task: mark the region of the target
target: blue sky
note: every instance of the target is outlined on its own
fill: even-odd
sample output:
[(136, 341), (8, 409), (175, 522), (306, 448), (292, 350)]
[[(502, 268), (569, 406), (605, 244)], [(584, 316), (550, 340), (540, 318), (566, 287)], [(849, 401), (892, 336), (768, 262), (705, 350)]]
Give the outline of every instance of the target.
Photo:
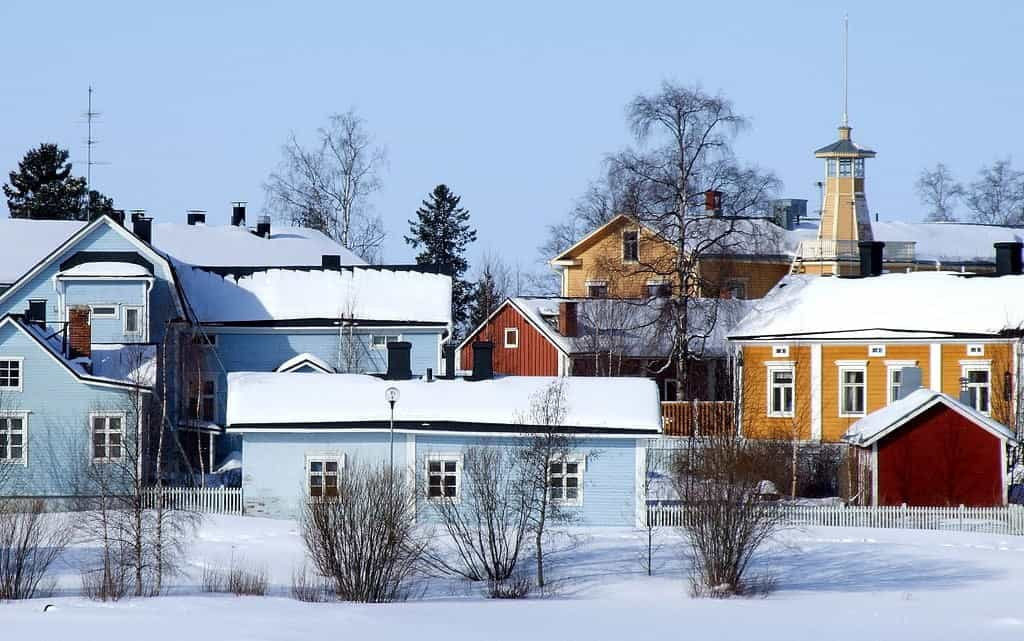
[(868, 168), (868, 203), (884, 219), (918, 220), (923, 215), (912, 186), (920, 169), (942, 159), (962, 178), (971, 178), (979, 166), (1020, 149), (1024, 85), (1021, 81), (1019, 34), (1024, 32), (1024, 2), (700, 2), (461, 3), (23, 2), (6, 0), (0, 5), (0, 60), (0, 169), (7, 175), (27, 149), (46, 139), (71, 148), (77, 171), (84, 173), (86, 87), (92, 82), (101, 116), (96, 157), (111, 164), (94, 168), (94, 185), (124, 208), (145, 208), (161, 220), (184, 220), (186, 208), (209, 209), (211, 222), (226, 222), (232, 199), (249, 200), (251, 212), (262, 209), (262, 183), (277, 162), (290, 129), (307, 138), (331, 114), (355, 106), (391, 156), (382, 191), (373, 200), (389, 231), (385, 261), (410, 262), (414, 253), (401, 240), (417, 204), (436, 183), (445, 182), (462, 195), (480, 234), (474, 255), (489, 250), (526, 265), (533, 261), (546, 224), (560, 218), (599, 170), (603, 155), (628, 143), (623, 107), (635, 93), (655, 91), (663, 78), (724, 92), (754, 124), (737, 145), (743, 158), (774, 169), (784, 181), (783, 196), (816, 200), (820, 168), (811, 151), (834, 140), (841, 109), (841, 15), (851, 15), (850, 114), (855, 140), (879, 152)]

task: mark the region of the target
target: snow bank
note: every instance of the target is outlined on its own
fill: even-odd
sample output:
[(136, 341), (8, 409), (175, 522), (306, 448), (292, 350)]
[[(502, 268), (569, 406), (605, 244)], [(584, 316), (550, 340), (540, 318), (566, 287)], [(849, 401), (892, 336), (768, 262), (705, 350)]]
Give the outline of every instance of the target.
[(531, 401), (554, 382), (563, 382), (567, 411), (562, 425), (576, 427), (608, 428), (654, 432), (661, 431), (661, 413), (657, 387), (654, 381), (642, 378), (530, 377), (505, 377), (481, 381), (468, 381), (463, 379), (426, 381), (420, 380), (392, 381), (356, 374), (271, 373), (241, 372), (228, 374), (227, 427), (250, 424), (264, 425), (310, 423), (387, 422), (390, 416), (384, 390), (395, 386), (401, 395), (395, 409), (395, 420), (405, 422), (425, 422), (444, 421), (490, 425), (530, 424)]

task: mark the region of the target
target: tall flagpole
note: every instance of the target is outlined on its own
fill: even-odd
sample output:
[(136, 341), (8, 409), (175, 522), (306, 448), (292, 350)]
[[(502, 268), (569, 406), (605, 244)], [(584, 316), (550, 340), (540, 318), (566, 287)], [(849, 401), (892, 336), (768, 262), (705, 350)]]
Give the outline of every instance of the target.
[(842, 127), (848, 127), (848, 15), (844, 15), (843, 30), (843, 99), (842, 122)]

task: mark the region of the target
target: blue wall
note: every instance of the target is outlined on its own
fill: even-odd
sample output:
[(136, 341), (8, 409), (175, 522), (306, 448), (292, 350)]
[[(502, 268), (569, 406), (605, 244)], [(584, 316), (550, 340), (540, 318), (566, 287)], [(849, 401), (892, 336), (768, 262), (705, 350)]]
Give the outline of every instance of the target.
[[(305, 473), (306, 457), (324, 454), (345, 455), (346, 465), (356, 462), (387, 463), (390, 449), (387, 432), (322, 432), (282, 433), (250, 432), (242, 435), (243, 451), (243, 490), (247, 513), (279, 517), (295, 517), (305, 495)], [(633, 438), (591, 438), (579, 440), (579, 453), (586, 456), (582, 506), (571, 508), (578, 515), (578, 525), (607, 526), (631, 526), (635, 523), (636, 465), (637, 440)], [(512, 437), (467, 436), (418, 433), (414, 435), (396, 434), (395, 466), (415, 475), (419, 494), (424, 490), (426, 458), (432, 454), (460, 454), (466, 446), (481, 446), (515, 448), (523, 446), (525, 440)], [(433, 508), (419, 500), (419, 514), (426, 520), (434, 520)], [(409, 466), (410, 441), (414, 444), (415, 466)]]
[(145, 306), (147, 283), (143, 281), (77, 280), (65, 284), (65, 305), (69, 307), (76, 305), (100, 305), (113, 304), (117, 309), (117, 318), (93, 317), (91, 323), (92, 343), (121, 343), (140, 342), (143, 338), (141, 334), (129, 335), (124, 334), (124, 305)]

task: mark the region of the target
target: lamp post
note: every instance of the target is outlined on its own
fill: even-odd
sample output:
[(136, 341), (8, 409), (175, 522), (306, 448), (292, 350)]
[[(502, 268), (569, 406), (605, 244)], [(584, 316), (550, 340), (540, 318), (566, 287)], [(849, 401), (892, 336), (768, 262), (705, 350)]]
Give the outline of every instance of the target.
[(392, 475), (394, 471), (394, 409), (396, 404), (400, 397), (400, 393), (398, 388), (392, 386), (385, 389), (385, 399), (388, 403), (390, 408), (390, 468)]

